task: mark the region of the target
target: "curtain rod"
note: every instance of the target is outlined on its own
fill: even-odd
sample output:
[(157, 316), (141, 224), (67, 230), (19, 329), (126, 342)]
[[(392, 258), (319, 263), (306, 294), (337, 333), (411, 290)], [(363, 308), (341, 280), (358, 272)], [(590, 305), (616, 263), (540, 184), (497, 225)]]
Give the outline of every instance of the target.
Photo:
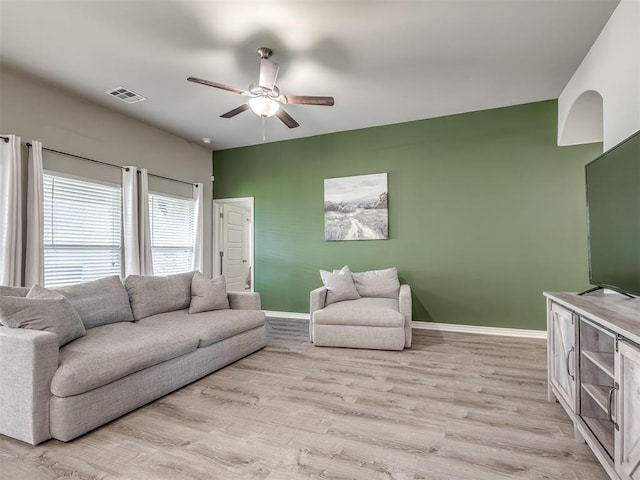
[(1, 139), (6, 143), (8, 143), (10, 141), (9, 137), (4, 136), (0, 136)]
[[(54, 153), (84, 160), (104, 165), (119, 168), (124, 169), (129, 172), (129, 168), (114, 164), (85, 157), (73, 154), (52, 149), (44, 147), (42, 147), (43, 150)], [(189, 185), (196, 186), (197, 188), (197, 184), (181, 180), (171, 178), (151, 173), (148, 173), (148, 175), (167, 180), (182, 183)], [(27, 148), (32, 148), (32, 143), (26, 143)], [(1, 138), (6, 138), (5, 142), (9, 142), (9, 138), (3, 137)]]

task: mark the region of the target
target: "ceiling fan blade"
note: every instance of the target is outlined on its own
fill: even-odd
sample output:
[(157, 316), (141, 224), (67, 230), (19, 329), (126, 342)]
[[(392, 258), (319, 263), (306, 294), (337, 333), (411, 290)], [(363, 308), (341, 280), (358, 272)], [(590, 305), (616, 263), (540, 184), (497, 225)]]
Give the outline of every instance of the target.
[(330, 106), (334, 105), (334, 97), (312, 96), (300, 96), (286, 95), (288, 96), (283, 96), (287, 104), (304, 104), (311, 105)]
[(273, 90), (275, 86), (276, 81), (279, 69), (279, 64), (273, 62), (267, 59), (262, 58), (260, 62), (259, 86), (269, 90)]
[(288, 127), (291, 128), (295, 128), (299, 126), (299, 123), (297, 123), (281, 106), (275, 115)]
[(219, 116), (222, 118), (231, 118), (249, 109), (250, 108), (248, 103), (245, 103), (234, 109)]
[(195, 77), (188, 77), (187, 80), (191, 82), (200, 84), (225, 90), (247, 96), (251, 95), (250, 93), (244, 90), (222, 84), (202, 79)]

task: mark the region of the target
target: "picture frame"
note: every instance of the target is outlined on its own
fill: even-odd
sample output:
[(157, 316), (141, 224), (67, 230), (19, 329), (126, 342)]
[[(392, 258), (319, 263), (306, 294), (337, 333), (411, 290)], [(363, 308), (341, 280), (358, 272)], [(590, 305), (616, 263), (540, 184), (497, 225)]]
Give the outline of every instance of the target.
[(324, 228), (326, 241), (375, 240), (389, 239), (388, 226), (388, 173), (378, 173), (345, 177), (324, 179)]

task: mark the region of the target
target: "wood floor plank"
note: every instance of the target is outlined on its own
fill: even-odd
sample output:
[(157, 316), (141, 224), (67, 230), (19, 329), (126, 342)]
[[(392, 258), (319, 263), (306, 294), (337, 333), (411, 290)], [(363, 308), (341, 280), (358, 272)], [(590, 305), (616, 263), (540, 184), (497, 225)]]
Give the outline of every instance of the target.
[(268, 325), (268, 347), (69, 443), (50, 441), (34, 447), (0, 435), (0, 480), (44, 480), (64, 478), (112, 480), (192, 480), (196, 479), (247, 480), (344, 479), (381, 480), (491, 480), (514, 479), (602, 480), (608, 478), (586, 445), (574, 442), (572, 425), (560, 406), (547, 402), (546, 344), (543, 340), (415, 330), (412, 349), (396, 352), (313, 347), (308, 341), (308, 322), (270, 318)]

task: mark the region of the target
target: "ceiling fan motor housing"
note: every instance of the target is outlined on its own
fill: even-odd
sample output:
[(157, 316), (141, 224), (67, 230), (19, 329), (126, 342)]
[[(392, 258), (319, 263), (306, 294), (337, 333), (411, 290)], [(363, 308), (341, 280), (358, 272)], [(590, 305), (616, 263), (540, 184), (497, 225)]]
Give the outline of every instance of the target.
[(280, 95), (280, 91), (275, 85), (273, 89), (269, 89), (261, 86), (258, 83), (254, 82), (249, 85), (249, 92), (254, 95), (259, 96), (267, 96), (277, 100)]
[(273, 52), (270, 48), (266, 47), (258, 47), (257, 52), (258, 56), (262, 59), (269, 59), (271, 56)]

